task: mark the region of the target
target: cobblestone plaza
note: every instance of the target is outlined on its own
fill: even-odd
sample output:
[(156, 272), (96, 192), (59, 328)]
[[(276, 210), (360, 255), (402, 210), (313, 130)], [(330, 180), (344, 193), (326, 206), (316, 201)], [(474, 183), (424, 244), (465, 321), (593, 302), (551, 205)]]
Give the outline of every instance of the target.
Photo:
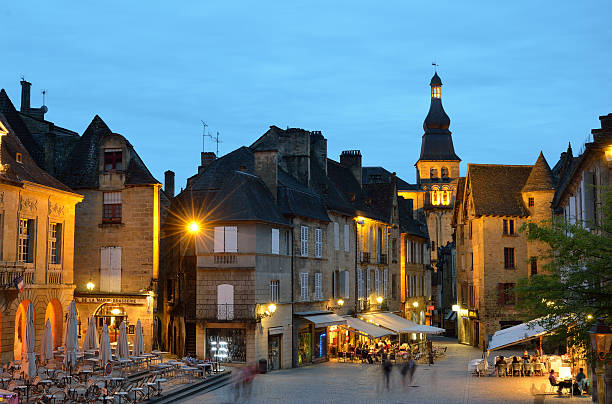
[[(374, 365), (332, 362), (295, 369), (277, 371), (256, 377), (251, 397), (236, 401), (231, 385), (196, 397), (184, 402), (193, 404), (202, 402), (231, 403), (235, 402), (271, 404), (300, 403), (440, 403), (448, 404), (455, 403), (590, 403), (590, 396), (577, 397), (559, 396), (551, 390), (547, 377), (476, 377), (467, 373), (467, 365), (470, 360), (481, 357), (481, 351), (475, 348), (458, 344), (449, 339), (439, 339), (435, 343), (448, 346), (447, 356), (432, 366), (419, 365), (415, 373), (412, 385), (407, 382), (407, 388), (403, 388), (399, 367), (394, 367), (391, 378), (390, 391), (383, 388), (381, 367)], [(519, 352), (501, 351), (503, 355), (519, 354)]]

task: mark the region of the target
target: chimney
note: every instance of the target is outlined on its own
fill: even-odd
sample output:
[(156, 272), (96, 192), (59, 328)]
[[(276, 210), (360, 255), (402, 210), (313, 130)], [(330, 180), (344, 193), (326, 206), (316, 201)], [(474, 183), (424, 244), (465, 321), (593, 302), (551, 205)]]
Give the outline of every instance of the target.
[(256, 150), (254, 153), (254, 174), (259, 176), (271, 193), (275, 202), (277, 199), (277, 182), (278, 160), (278, 151), (274, 150), (262, 151)]
[(341, 152), (340, 159), (340, 164), (346, 168), (350, 169), (354, 176), (356, 178), (360, 185), (362, 185), (362, 156), (359, 150), (346, 150)]
[(204, 171), (216, 160), (216, 156), (214, 152), (202, 152), (201, 155), (201, 164), (198, 168), (198, 174)]
[(24, 113), (28, 112), (30, 108), (30, 99), (31, 87), (31, 83), (26, 81), (22, 79), (20, 83), (21, 83), (21, 100), (20, 111)]
[(175, 185), (175, 174), (172, 170), (168, 170), (164, 173), (165, 177), (164, 186), (164, 190), (167, 195), (172, 198), (174, 197)]
[(310, 152), (311, 156), (310, 161), (316, 160), (320, 166), (325, 172), (327, 175), (327, 139), (325, 139), (320, 131), (311, 131), (311, 137)]

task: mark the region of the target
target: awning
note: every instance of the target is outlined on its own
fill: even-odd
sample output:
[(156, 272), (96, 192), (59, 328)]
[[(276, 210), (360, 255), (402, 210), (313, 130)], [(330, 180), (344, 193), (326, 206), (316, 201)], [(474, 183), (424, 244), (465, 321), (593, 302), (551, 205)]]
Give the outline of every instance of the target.
[(501, 330), (494, 333), (488, 347), (489, 351), (503, 348), (537, 338), (549, 332), (538, 323), (543, 319), (540, 318)]
[(350, 316), (345, 316), (344, 318), (346, 321), (346, 326), (352, 328), (361, 334), (373, 339), (379, 338), (385, 336), (392, 335), (396, 335), (396, 333), (392, 331), (386, 329)]
[(373, 313), (363, 314), (359, 317), (363, 320), (374, 324), (394, 331), (397, 333), (407, 333), (409, 328), (413, 327), (418, 324), (411, 321), (389, 312), (384, 312), (380, 313)]
[(427, 325), (418, 324), (405, 331), (408, 332), (412, 333), (433, 334), (438, 334), (442, 333), (446, 331), (445, 329)]
[(312, 323), (317, 327), (325, 327), (333, 325), (342, 325), (346, 324), (346, 320), (336, 314), (326, 314), (307, 316), (302, 317)]
[(456, 319), (457, 312), (455, 311), (450, 311), (445, 317), (446, 320), (453, 321)]

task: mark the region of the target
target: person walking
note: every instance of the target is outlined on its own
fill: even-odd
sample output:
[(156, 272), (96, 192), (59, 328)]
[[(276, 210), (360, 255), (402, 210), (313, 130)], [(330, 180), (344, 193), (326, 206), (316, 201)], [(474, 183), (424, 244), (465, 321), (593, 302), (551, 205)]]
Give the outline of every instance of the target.
[(388, 391), (390, 388), (390, 376), (392, 369), (392, 364), (390, 360), (386, 359), (383, 363), (382, 365), (383, 369), (383, 375), (386, 388)]

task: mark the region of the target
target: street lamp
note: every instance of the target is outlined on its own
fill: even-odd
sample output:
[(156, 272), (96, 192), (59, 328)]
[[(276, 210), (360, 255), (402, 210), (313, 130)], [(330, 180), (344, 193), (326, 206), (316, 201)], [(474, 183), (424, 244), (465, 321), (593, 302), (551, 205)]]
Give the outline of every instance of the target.
[(257, 316), (257, 320), (261, 321), (264, 318), (272, 316), (275, 312), (277, 308), (277, 307), (274, 303), (270, 303), (267, 307), (265, 311), (262, 313), (258, 313)]
[(452, 311), (457, 312), (460, 310), (460, 306), (456, 304), (455, 304), (453, 305), (452, 306)]
[(191, 221), (187, 226), (187, 229), (189, 233), (194, 234), (198, 233), (200, 229), (200, 225), (195, 221)]
[(382, 296), (378, 296), (376, 299), (378, 303), (378, 304), (382, 304), (383, 300), (383, 297)]
[(413, 302), (413, 307), (417, 308), (419, 305), (420, 304), (416, 301)]
[(92, 291), (94, 290), (95, 286), (95, 284), (90, 280), (86, 285), (87, 290)]
[(343, 299), (339, 299), (337, 302), (340, 307), (342, 307), (344, 303), (344, 300)]

